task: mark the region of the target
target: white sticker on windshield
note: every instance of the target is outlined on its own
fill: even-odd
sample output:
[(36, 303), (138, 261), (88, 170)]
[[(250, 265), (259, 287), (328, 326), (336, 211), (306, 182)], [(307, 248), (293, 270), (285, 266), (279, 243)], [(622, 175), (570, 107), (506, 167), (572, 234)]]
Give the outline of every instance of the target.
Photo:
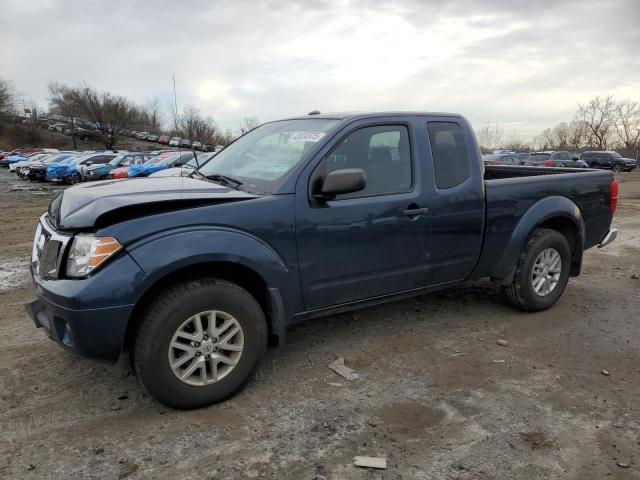
[(318, 142), (325, 134), (325, 132), (308, 132), (302, 131), (300, 132), (296, 132), (291, 138), (292, 141), (315, 142)]

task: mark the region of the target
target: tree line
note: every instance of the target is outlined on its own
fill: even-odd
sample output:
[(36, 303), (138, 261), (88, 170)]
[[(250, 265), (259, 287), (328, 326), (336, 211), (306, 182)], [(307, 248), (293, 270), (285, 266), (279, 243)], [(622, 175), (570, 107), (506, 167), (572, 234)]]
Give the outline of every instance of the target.
[[(137, 104), (126, 97), (99, 90), (87, 84), (72, 86), (52, 81), (48, 86), (48, 110), (50, 115), (54, 114), (70, 119), (72, 131), (77, 127), (90, 128), (99, 134), (102, 142), (107, 149), (115, 148), (124, 136), (130, 131), (146, 131), (152, 134), (175, 136), (217, 145), (227, 145), (237, 136), (231, 128), (222, 129), (211, 116), (206, 116), (195, 105), (186, 105), (178, 111), (173, 104), (165, 110), (157, 98), (150, 99), (142, 104)], [(20, 110), (17, 100), (17, 96), (10, 82), (0, 78), (0, 114), (9, 115), (17, 115)], [(239, 133), (243, 134), (260, 124), (256, 116), (242, 118), (238, 126)], [(37, 109), (34, 104), (28, 111), (32, 116), (37, 117)]]
[(602, 97), (598, 96), (586, 103), (579, 105), (572, 120), (560, 122), (552, 127), (547, 128), (532, 138), (530, 142), (526, 142), (514, 136), (504, 140), (504, 127), (496, 123), (488, 123), (477, 129), (476, 134), (480, 145), (487, 150), (502, 148), (513, 150), (570, 150), (575, 151), (615, 149), (628, 156), (637, 156), (640, 149), (640, 102), (627, 99), (616, 101), (612, 95)]

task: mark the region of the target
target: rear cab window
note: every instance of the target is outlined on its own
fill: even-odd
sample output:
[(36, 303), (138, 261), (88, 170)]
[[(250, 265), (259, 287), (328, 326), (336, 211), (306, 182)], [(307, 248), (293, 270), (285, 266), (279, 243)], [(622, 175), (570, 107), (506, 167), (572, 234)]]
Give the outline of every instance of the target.
[(446, 189), (455, 187), (463, 183), (471, 177), (471, 170), (470, 161), (464, 137), (463, 131), (459, 124), (455, 122), (436, 121), (427, 123), (427, 127), (433, 162), (435, 182), (438, 189)]

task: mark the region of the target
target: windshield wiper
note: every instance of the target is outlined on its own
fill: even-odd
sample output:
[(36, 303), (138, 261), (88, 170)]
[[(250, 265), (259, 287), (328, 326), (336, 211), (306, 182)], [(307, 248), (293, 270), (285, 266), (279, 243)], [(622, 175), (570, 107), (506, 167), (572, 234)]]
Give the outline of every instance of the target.
[(222, 181), (233, 188), (237, 190), (239, 186), (243, 184), (243, 182), (239, 180), (229, 176), (221, 174), (212, 174), (205, 177), (211, 180), (218, 181)]

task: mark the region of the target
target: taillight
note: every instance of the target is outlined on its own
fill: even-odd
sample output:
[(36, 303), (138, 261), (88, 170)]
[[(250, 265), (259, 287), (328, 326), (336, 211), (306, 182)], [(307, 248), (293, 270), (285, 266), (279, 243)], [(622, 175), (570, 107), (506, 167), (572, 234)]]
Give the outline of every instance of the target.
[(616, 210), (618, 201), (618, 181), (614, 178), (613, 178), (610, 185), (610, 211), (613, 215), (614, 214)]
[(553, 162), (549, 160), (548, 160), (543, 163), (543, 166), (549, 167), (553, 167)]

